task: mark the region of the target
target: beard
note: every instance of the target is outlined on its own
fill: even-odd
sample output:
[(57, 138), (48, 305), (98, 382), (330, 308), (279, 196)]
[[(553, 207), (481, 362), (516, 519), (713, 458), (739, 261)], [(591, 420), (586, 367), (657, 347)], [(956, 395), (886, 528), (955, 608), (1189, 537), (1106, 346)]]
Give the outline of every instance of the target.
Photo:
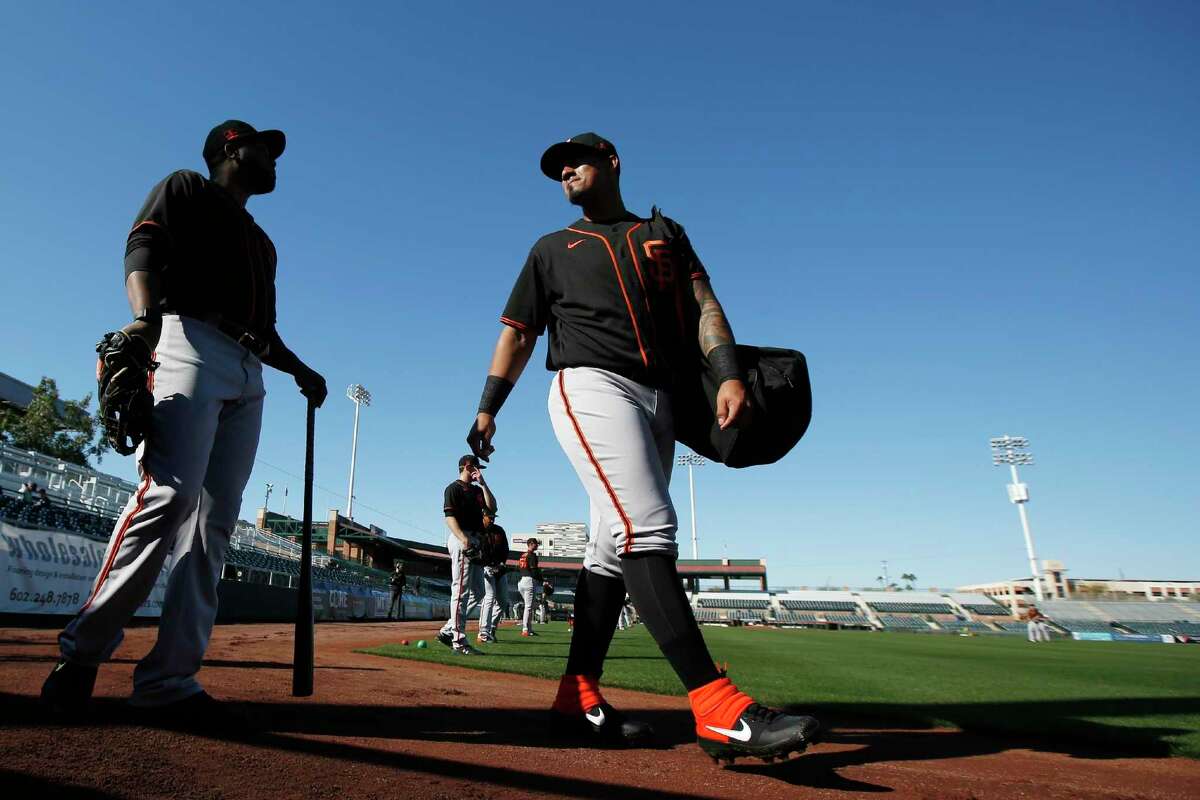
[(250, 161), (243, 161), (240, 165), (240, 171), (246, 187), (250, 194), (257, 195), (270, 193), (275, 189), (277, 177), (273, 167), (260, 165)]
[(594, 194), (594, 187), (589, 187), (585, 188), (571, 188), (566, 191), (567, 198), (570, 204), (578, 206), (583, 206), (589, 201)]

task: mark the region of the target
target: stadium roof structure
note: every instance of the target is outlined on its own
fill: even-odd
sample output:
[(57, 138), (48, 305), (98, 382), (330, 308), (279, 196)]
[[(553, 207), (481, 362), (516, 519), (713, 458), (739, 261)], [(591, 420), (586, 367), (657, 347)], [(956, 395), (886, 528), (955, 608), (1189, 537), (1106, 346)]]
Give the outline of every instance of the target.
[[(7, 405), (23, 411), (27, 409), (33, 398), (35, 387), (0, 371), (0, 405)], [(60, 400), (56, 404), (59, 414), (64, 413), (65, 409), (64, 403)]]

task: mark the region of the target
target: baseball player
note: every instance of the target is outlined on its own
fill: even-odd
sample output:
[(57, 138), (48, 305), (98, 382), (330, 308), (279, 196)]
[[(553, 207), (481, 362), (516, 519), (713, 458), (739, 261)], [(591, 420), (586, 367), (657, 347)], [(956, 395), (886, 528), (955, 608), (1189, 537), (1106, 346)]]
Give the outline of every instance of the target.
[(629, 604), (630, 600), (627, 595), (625, 599), (622, 603), (618, 618), (618, 629), (623, 631), (632, 626), (632, 623)]
[(42, 697), (52, 708), (69, 713), (85, 709), (99, 667), (118, 647), (131, 614), (147, 598), (164, 564), (171, 563), (156, 644), (134, 669), (133, 706), (161, 710), (163, 719), (199, 724), (227, 722), (229, 717), (196, 681), (217, 611), (217, 586), (258, 444), (264, 396), (262, 364), (292, 375), (308, 401), (319, 406), (327, 395), (325, 380), (287, 348), (276, 329), (276, 250), (245, 207), (250, 196), (270, 193), (276, 186), (276, 161), (285, 148), (285, 134), (276, 130), (259, 131), (243, 121), (228, 120), (209, 131), (202, 150), (209, 177), (185, 170), (172, 173), (151, 190), (127, 239), (124, 283), (135, 321), (101, 342), (98, 373), (111, 380), (106, 365), (120, 359), (153, 396), (146, 398), (147, 427), (129, 440), (144, 439), (135, 451), (141, 482), (118, 520), (89, 597), (59, 637), (61, 659), (43, 685)]
[(518, 564), (520, 575), (518, 583), (518, 590), (522, 599), (521, 636), (529, 637), (538, 635), (532, 630), (532, 617), (535, 606), (535, 586), (542, 583), (543, 579), (538, 560), (537, 551), (540, 542), (534, 538), (529, 538), (527, 542), (527, 550), (520, 558)]
[(624, 742), (650, 735), (649, 726), (625, 719), (604, 701), (598, 682), (627, 590), (642, 620), (688, 691), (700, 747), (716, 760), (751, 755), (771, 759), (805, 749), (821, 728), (816, 718), (785, 714), (762, 706), (740, 691), (713, 663), (677, 574), (676, 515), (668, 490), (674, 447), (671, 386), (681, 371), (695, 369), (702, 353), (721, 379), (715, 413), (722, 429), (743, 422), (750, 412), (746, 387), (740, 378), (732, 331), (704, 269), (681, 226), (656, 212), (643, 219), (626, 210), (620, 191), (621, 161), (611, 141), (589, 132), (547, 148), (540, 168), (584, 214), (579, 220), (538, 240), (525, 261), (501, 318), (502, 326), (478, 411), (467, 438), (476, 453), (485, 457), (494, 451), (495, 417), (534, 350), (537, 337), (548, 329), (549, 411), (554, 432), (590, 498), (592, 531), (575, 595), (576, 622), (566, 667), (553, 708), (558, 724)]
[(403, 561), (397, 560), (394, 566), (394, 571), (390, 577), (391, 601), (389, 606), (388, 619), (394, 619), (398, 610), (400, 620), (404, 618), (404, 610), (403, 593), (406, 586), (406, 578)]
[(1029, 642), (1034, 643), (1041, 641), (1049, 641), (1049, 631), (1048, 627), (1045, 623), (1045, 617), (1036, 606), (1030, 606), (1027, 610), (1025, 616), (1027, 623), (1027, 634)]
[[(480, 606), (477, 640), (484, 643), (497, 641), (496, 630), (500, 620), (502, 608), (506, 599), (506, 591), (503, 578), (506, 568), (503, 561), (498, 564), (487, 564), (482, 567), (483, 600)], [(483, 528), (483, 535), (492, 537), (497, 542), (502, 535), (507, 542), (506, 533), (503, 528), (494, 522), (495, 512), (485, 508), (482, 512)], [(507, 547), (502, 557), (507, 559)]]
[(555, 590), (553, 584), (548, 580), (542, 581), (540, 601), (538, 612), (539, 614), (539, 624), (545, 624), (550, 620), (551, 610), (551, 600)]
[(466, 621), (470, 612), (483, 596), (482, 567), (471, 560), (478, 554), (480, 533), (483, 529), (483, 512), (486, 508), (493, 516), (496, 511), (496, 501), (482, 475), (483, 467), (475, 455), (464, 455), (458, 460), (459, 477), (447, 486), (444, 493), (444, 515), (449, 532), (447, 543), (451, 566), (450, 616), (437, 635), (438, 641), (452, 648), (455, 653), (463, 655), (482, 655), (481, 651), (470, 646), (465, 633)]

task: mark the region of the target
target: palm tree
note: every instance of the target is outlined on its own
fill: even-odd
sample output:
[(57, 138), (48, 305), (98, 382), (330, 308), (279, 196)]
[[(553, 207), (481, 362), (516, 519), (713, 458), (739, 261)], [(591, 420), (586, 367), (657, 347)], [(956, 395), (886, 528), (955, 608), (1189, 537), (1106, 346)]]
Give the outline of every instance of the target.
[(905, 589), (910, 591), (914, 589), (912, 584), (917, 581), (917, 575), (910, 573), (905, 573), (901, 575), (901, 579), (906, 582)]

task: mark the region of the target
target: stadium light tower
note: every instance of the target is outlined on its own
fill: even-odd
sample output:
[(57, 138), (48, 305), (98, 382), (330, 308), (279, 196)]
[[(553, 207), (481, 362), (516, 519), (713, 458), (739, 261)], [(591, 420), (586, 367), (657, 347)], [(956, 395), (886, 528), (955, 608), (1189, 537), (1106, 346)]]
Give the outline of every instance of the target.
[(352, 441), (352, 448), (347, 505), (347, 517), (353, 520), (353, 508), (355, 473), (356, 453), (360, 410), (363, 405), (370, 406), (372, 398), (370, 392), (360, 384), (353, 384), (348, 387), (346, 397), (356, 404)]
[(693, 467), (702, 467), (708, 462), (705, 458), (694, 453), (682, 454), (677, 457), (677, 465), (688, 466), (692, 536), (692, 550), (693, 560), (698, 559), (698, 549), (695, 502)]
[(1028, 451), (1028, 440), (1024, 437), (1005, 436), (990, 439), (993, 456), (993, 465), (998, 466), (1009, 465), (1013, 482), (1007, 486), (1009, 501), (1017, 506), (1023, 530), (1031, 569), (1035, 594), (1040, 603), (1043, 599), (1042, 579), (1038, 569), (1025, 505), (1029, 499), (1028, 486), (1020, 481), (1017, 469), (1018, 465), (1034, 465), (1033, 456)]

